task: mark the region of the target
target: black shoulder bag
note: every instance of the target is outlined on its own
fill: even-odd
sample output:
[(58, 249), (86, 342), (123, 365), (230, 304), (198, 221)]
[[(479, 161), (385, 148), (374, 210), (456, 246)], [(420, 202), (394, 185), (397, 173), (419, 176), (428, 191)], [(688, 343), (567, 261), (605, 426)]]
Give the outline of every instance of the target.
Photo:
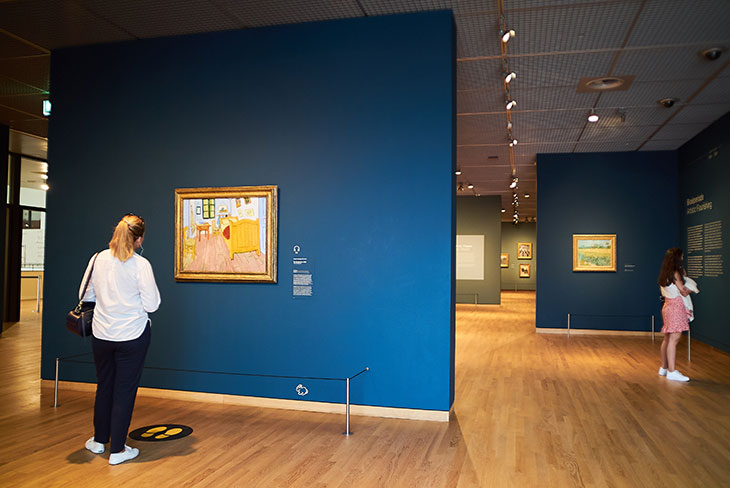
[(83, 291), (81, 295), (81, 300), (76, 307), (67, 314), (66, 324), (66, 328), (73, 333), (85, 338), (92, 336), (92, 325), (95, 302), (84, 302), (83, 300), (90, 280), (93, 273), (93, 270), (98, 253), (95, 254), (91, 269), (84, 285)]

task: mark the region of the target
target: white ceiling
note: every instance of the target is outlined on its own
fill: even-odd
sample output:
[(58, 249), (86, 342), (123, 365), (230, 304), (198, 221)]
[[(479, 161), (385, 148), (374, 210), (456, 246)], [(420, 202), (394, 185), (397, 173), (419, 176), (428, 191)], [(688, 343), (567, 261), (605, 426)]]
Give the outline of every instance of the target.
[[(78, 45), (261, 26), (444, 9), (453, 9), (457, 34), (457, 163), (464, 173), (457, 179), (466, 187), (457, 194), (501, 195), (504, 207), (511, 210), (512, 192), (508, 187), (513, 169), (519, 178), (520, 219), (536, 217), (536, 153), (572, 152), (674, 150), (730, 110), (730, 51), (712, 62), (698, 53), (710, 47), (730, 48), (730, 0), (217, 0), (0, 0), (0, 122), (14, 128), (11, 145), (36, 156), (47, 151), (41, 138), (19, 137), (21, 133), (47, 137), (47, 121), (41, 113), (41, 102), (49, 90), (49, 61), (51, 49)], [(578, 82), (583, 77), (635, 76), (628, 90), (599, 93), (579, 93)], [(518, 105), (512, 112), (513, 135), (519, 142), (511, 159), (507, 139), (504, 83), (501, 76), (503, 62), (518, 74), (510, 89)], [(502, 58), (499, 38), (500, 20), (516, 32)], [(679, 99), (672, 108), (663, 108), (656, 100), (668, 97)], [(585, 121), (591, 108), (602, 117), (595, 125)], [(473, 183), (474, 190), (467, 190), (466, 183)], [(512, 220), (509, 210), (503, 220)]]

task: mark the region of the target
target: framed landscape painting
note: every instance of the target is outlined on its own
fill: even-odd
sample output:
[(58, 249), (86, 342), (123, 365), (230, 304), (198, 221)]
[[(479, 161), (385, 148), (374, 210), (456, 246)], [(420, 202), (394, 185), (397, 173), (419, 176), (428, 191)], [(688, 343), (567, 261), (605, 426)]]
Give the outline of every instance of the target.
[(616, 272), (616, 234), (603, 234), (597, 235), (589, 234), (573, 234), (573, 271), (601, 271)]
[(252, 186), (246, 187), (198, 188), (175, 189), (175, 257), (174, 278), (178, 281), (210, 281), (275, 283), (277, 279), (277, 234), (278, 190), (277, 186)]
[(532, 242), (517, 242), (517, 259), (532, 259)]
[(530, 264), (526, 263), (520, 263), (519, 266), (519, 277), (522, 278), (529, 278), (530, 276)]
[(507, 253), (501, 253), (500, 258), (500, 266), (501, 268), (505, 268), (509, 267), (509, 254)]

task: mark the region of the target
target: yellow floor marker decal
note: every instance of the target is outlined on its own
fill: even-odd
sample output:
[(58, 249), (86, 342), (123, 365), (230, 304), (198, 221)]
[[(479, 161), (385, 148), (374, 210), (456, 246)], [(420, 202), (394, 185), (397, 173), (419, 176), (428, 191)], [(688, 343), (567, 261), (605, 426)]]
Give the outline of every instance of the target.
[(159, 427), (154, 427), (149, 429), (143, 433), (142, 432), (141, 437), (150, 437), (154, 435), (154, 434), (158, 432), (167, 430), (167, 426), (157, 426)]
[(136, 429), (129, 433), (129, 437), (136, 440), (147, 441), (163, 441), (179, 439), (192, 433), (193, 429), (188, 426), (177, 424), (157, 424)]

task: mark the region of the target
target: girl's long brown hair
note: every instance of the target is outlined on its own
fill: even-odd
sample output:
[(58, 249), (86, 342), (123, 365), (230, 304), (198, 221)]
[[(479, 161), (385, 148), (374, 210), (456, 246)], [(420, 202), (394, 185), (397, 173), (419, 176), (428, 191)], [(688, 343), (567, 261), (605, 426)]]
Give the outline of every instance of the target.
[(115, 229), (109, 245), (110, 250), (113, 256), (124, 262), (130, 258), (134, 252), (134, 241), (138, 238), (144, 235), (145, 227), (145, 222), (141, 217), (131, 214), (127, 214), (120, 220)]
[(682, 260), (683, 252), (681, 248), (675, 248), (671, 248), (666, 251), (663, 263), (658, 278), (658, 282), (659, 286), (668, 286), (675, 282), (675, 273), (678, 272), (680, 277), (684, 280), (685, 272), (682, 266)]

